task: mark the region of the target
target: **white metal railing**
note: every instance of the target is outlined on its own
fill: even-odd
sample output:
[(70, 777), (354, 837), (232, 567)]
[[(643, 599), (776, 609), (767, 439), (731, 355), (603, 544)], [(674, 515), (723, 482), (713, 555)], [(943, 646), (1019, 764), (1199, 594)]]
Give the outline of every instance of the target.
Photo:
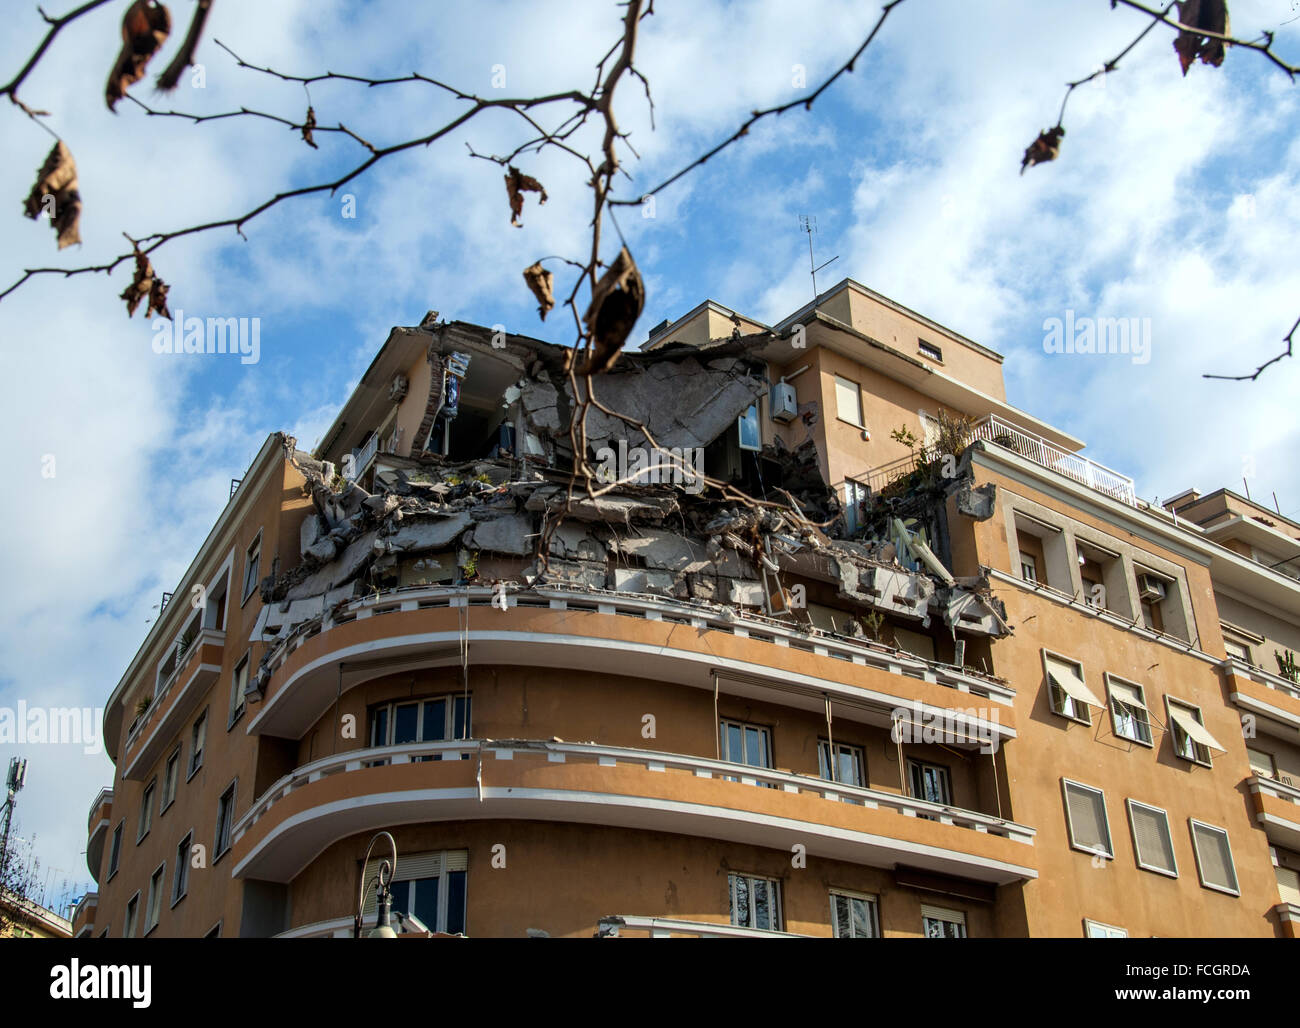
[[(831, 635), (818, 629), (804, 630), (774, 619), (733, 611), (728, 617), (720, 610), (655, 596), (603, 590), (580, 591), (540, 586), (508, 593), (509, 606), (544, 606), (554, 610), (577, 610), (652, 620), (673, 620), (700, 629), (710, 629), (867, 666), (940, 685), (1006, 705), (1014, 704), (1015, 690), (1001, 679), (972, 670), (929, 660), (880, 643)], [(273, 676), (293, 652), (307, 640), (338, 625), (373, 616), (443, 607), (490, 606), (496, 593), (493, 587), (415, 586), (357, 597), (315, 618), (303, 622), (281, 638), (270, 637), (267, 668)]]
[(234, 826), (233, 839), (237, 841), (282, 799), (297, 789), (328, 776), (379, 766), (396, 765), (435, 760), (471, 760), (489, 751), (494, 757), (522, 752), (545, 752), (550, 762), (562, 763), (570, 756), (593, 759), (602, 767), (630, 765), (657, 772), (669, 769), (688, 771), (698, 778), (716, 777), (745, 785), (771, 788), (790, 793), (808, 793), (833, 802), (842, 802), (873, 809), (888, 808), (904, 816), (931, 820), (1032, 845), (1035, 830), (997, 817), (872, 788), (851, 785), (805, 775), (697, 756), (583, 743), (559, 743), (529, 740), (461, 740), (404, 744), (353, 750), (325, 757), (299, 767), (270, 786)]
[(356, 478), (360, 476), (377, 453), (380, 440), (378, 433), (372, 433), (368, 441), (362, 447), (352, 450), (353, 462), (353, 477)]
[(1253, 664), (1249, 664), (1237, 657), (1229, 656), (1220, 666), (1225, 670), (1263, 685), (1267, 688), (1280, 692), (1296, 700), (1300, 700), (1300, 685), (1285, 677)]
[(627, 915), (614, 915), (601, 918), (598, 924), (598, 937), (603, 938), (618, 938), (623, 930), (648, 932), (648, 938), (668, 938), (674, 935), (708, 939), (727, 938), (761, 938), (768, 939), (791, 938), (813, 938), (803, 934), (758, 929), (711, 922), (704, 922), (662, 917)]
[(1137, 506), (1134, 484), (1132, 479), (1089, 459), (1060, 449), (1039, 436), (1033, 435), (991, 414), (976, 423), (974, 429), (976, 438), (1004, 447), (1044, 467), (1059, 473), (1106, 495), (1132, 506)]
[(916, 470), (918, 457), (913, 454), (909, 454), (896, 460), (872, 469), (854, 480), (865, 483), (873, 493), (878, 493), (894, 481), (907, 476)]

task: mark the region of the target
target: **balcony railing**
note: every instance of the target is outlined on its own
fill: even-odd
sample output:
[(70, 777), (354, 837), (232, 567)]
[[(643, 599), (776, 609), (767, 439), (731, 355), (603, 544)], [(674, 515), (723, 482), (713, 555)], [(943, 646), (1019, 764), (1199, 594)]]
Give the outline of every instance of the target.
[(99, 820), (96, 815), (100, 812), (100, 808), (107, 803), (111, 803), (113, 796), (113, 789), (105, 787), (101, 789), (95, 798), (90, 807), (88, 818), (88, 831), (93, 831)]
[(1008, 449), (1043, 467), (1057, 472), (1073, 480), (1131, 506), (1137, 504), (1133, 480), (1089, 459), (1060, 449), (1039, 436), (1030, 434), (991, 414), (974, 425), (976, 438)]
[[(539, 586), (529, 590), (510, 593), (507, 598), (509, 608), (530, 606), (589, 612), (687, 624), (698, 630), (712, 630), (857, 664), (932, 683), (1007, 706), (1014, 705), (1015, 691), (1005, 680), (970, 668), (935, 662), (882, 643), (836, 635), (814, 628), (804, 628), (758, 614), (741, 613), (659, 596), (603, 590), (574, 591), (560, 587)], [(288, 634), (268, 638), (267, 668), (273, 676), (304, 642), (339, 625), (386, 614), (448, 607), (493, 605), (496, 593), (492, 587), (414, 586), (359, 596), (293, 628)]]
[(602, 917), (598, 924), (598, 937), (603, 938), (619, 938), (623, 931), (640, 933), (645, 932), (648, 938), (666, 938), (677, 936), (712, 939), (723, 938), (762, 938), (769, 939), (792, 938), (811, 938), (802, 934), (735, 926), (727, 924), (648, 916), (622, 915)]
[(362, 446), (352, 451), (353, 463), (353, 479), (358, 478), (363, 474), (370, 462), (377, 454), (380, 440), (378, 434), (372, 434), (367, 442)]
[(559, 743), (525, 740), (461, 740), (410, 744), (354, 750), (322, 758), (301, 767), (275, 782), (236, 823), (232, 832), (235, 844), (280, 801), (297, 789), (328, 776), (374, 767), (434, 760), (450, 761), (479, 759), (486, 751), (501, 759), (511, 759), (517, 752), (545, 752), (549, 762), (562, 763), (569, 757), (590, 761), (593, 757), (600, 767), (634, 766), (658, 773), (670, 769), (690, 772), (695, 778), (718, 778), (745, 785), (809, 794), (834, 802), (842, 802), (871, 809), (888, 808), (903, 816), (928, 820), (1033, 845), (1034, 829), (990, 815), (872, 788), (851, 785), (775, 769), (761, 768), (698, 756), (579, 743)]

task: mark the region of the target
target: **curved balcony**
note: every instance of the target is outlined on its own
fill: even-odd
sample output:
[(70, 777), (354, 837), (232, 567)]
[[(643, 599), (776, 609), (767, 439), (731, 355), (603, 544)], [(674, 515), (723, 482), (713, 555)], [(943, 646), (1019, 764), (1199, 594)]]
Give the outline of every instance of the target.
[(108, 835), (111, 819), (113, 789), (103, 788), (96, 797), (90, 808), (88, 823), (88, 845), (86, 853), (87, 865), (93, 880), (98, 883), (103, 854), (103, 848)]
[(1266, 776), (1254, 775), (1246, 780), (1254, 801), (1256, 821), (1262, 826), (1269, 841), (1290, 849), (1300, 850), (1300, 788)]
[(810, 710), (821, 710), (828, 695), (847, 717), (888, 728), (892, 711), (905, 706), (928, 717), (947, 717), (972, 737), (1003, 742), (1015, 736), (1014, 690), (1000, 680), (923, 659), (886, 646), (806, 631), (769, 619), (733, 615), (660, 598), (544, 588), (509, 595), (506, 610), (490, 605), (494, 594), (490, 588), (470, 589), (466, 614), (466, 591), (432, 586), (355, 599), (300, 627), (274, 645), (269, 658), (271, 676), (260, 708), (247, 732), (299, 739), (335, 701), (340, 687), (346, 691), (374, 678), (415, 667), (459, 666), (462, 642), (468, 642), (469, 663), (553, 667), (616, 675), (631, 675), (713, 690), (715, 673), (730, 694), (749, 695)]
[(1300, 732), (1300, 685), (1286, 678), (1246, 663), (1238, 658), (1229, 657), (1218, 666), (1228, 680), (1231, 701), (1243, 710), (1284, 726), (1290, 730)]
[(73, 938), (80, 938), (91, 934), (94, 927), (98, 896), (96, 892), (86, 892), (75, 906), (71, 918), (71, 930)]
[(272, 785), (234, 826), (234, 876), (289, 883), (327, 846), (341, 838), (402, 824), (487, 819), (574, 822), (717, 839), (786, 851), (801, 843), (808, 855), (890, 869), (899, 864), (996, 884), (1033, 879), (1033, 829), (994, 817), (883, 791), (701, 757), (590, 744), (489, 740), (467, 740), (354, 750), (308, 763)]
[(598, 925), (598, 937), (603, 938), (623, 938), (625, 932), (632, 933), (632, 937), (658, 938), (757, 938), (770, 939), (793, 938), (814, 938), (803, 934), (740, 927), (728, 924), (649, 916), (623, 915), (611, 915), (601, 919)]
[(125, 747), (123, 778), (140, 779), (156, 761), (168, 744), (173, 741), (185, 722), (195, 711), (206, 692), (220, 674), (224, 653), (225, 632), (213, 629), (202, 629), (182, 662), (161, 686), (147, 710), (134, 721), (129, 729)]

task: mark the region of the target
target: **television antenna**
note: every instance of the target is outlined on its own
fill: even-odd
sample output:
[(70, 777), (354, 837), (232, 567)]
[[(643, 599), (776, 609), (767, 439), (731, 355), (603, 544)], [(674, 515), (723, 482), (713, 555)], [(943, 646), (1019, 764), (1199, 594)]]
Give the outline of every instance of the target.
[(812, 280), (815, 302), (818, 296), (816, 281), (816, 274), (838, 259), (838, 255), (818, 266), (815, 262), (812, 237), (817, 231), (816, 216), (800, 215), (799, 219), (800, 229), (808, 235), (808, 239), (810, 262), (810, 273)]
[(0, 830), (0, 871), (7, 862), (9, 833), (16, 794), (24, 787), (27, 762), (26, 758), (14, 757), (10, 760), (6, 783), (6, 798), (3, 808), (2, 822), (4, 826)]

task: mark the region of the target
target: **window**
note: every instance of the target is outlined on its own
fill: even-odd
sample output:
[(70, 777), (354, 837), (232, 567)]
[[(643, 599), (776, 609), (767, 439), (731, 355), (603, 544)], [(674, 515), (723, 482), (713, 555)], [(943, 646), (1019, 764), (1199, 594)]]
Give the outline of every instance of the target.
[(951, 805), (952, 801), (949, 770), (945, 767), (916, 760), (908, 759), (908, 771), (912, 796), (930, 802), (946, 806)]
[(1189, 821), (1200, 880), (1203, 887), (1239, 896), (1239, 888), (1227, 832), (1223, 829), (1191, 819)]
[(124, 818), (115, 827), (111, 844), (107, 877), (110, 880), (117, 872), (119, 863), (122, 839), (124, 831)]
[(218, 921), (208, 932), (203, 938), (221, 938), (222, 921)]
[(862, 411), (860, 389), (857, 383), (835, 375), (834, 380), (836, 396), (838, 418), (859, 428), (865, 427)]
[(757, 405), (751, 405), (743, 414), (738, 417), (738, 446), (742, 451), (760, 452), (762, 447), (761, 440), (759, 411)]
[(1125, 929), (1086, 919), (1084, 920), (1085, 938), (1126, 938), (1128, 933)]
[(1175, 753), (1184, 759), (1207, 766), (1211, 766), (1211, 749), (1216, 749), (1224, 753), (1224, 749), (1204, 727), (1201, 712), (1197, 707), (1166, 696), (1171, 735)]
[(158, 926), (165, 871), (165, 861), (154, 872), (150, 879), (146, 911), (146, 919), (145, 936)]
[[(370, 719), (370, 745), (374, 747), (469, 738), (472, 715), (471, 697), (463, 694), (381, 705), (372, 709)], [(435, 755), (429, 759), (440, 759), (440, 755)]]
[(924, 933), (925, 938), (966, 938), (967, 934), (965, 916), (963, 912), (922, 904), (922, 913)]
[(832, 922), (835, 938), (880, 938), (876, 897), (846, 892), (832, 891), (830, 895)]
[(243, 588), (241, 603), (245, 602), (257, 587), (260, 575), (260, 555), (261, 531), (250, 545), (246, 553)]
[(194, 723), (192, 730), (191, 757), (187, 779), (192, 776), (202, 765), (206, 731), (206, 719), (207, 711), (205, 710)]
[(176, 859), (171, 898), (171, 906), (175, 906), (187, 894), (188, 884), (188, 873), (190, 866), (192, 842), (192, 832), (186, 835), (177, 846), (176, 853)]
[(250, 654), (246, 653), (235, 668), (232, 676), (228, 726), (232, 726), (242, 715), (245, 709), (244, 694), (248, 682)]
[(164, 771), (160, 813), (166, 811), (175, 798), (178, 781), (182, 747), (179, 743), (167, 760)]
[(134, 938), (137, 924), (139, 894), (138, 890), (130, 899), (127, 904), (125, 917), (124, 938)]
[(1164, 629), (1163, 618), (1158, 604), (1143, 597), (1140, 601), (1144, 625), (1148, 629), (1155, 632), (1163, 633)]
[(137, 844), (148, 834), (151, 828), (153, 804), (156, 793), (157, 778), (154, 778), (146, 787), (142, 796), (140, 823), (137, 838)]
[(1225, 636), (1224, 643), (1227, 655), (1248, 664), (1253, 664), (1251, 648), (1246, 644)]
[(1275, 866), (1274, 871), (1278, 886), (1279, 895), (1283, 902), (1300, 906), (1300, 873), (1295, 870), (1280, 866)]
[(773, 931), (781, 931), (780, 883), (772, 879), (732, 873), (729, 878), (731, 925)]
[[(468, 850), (422, 852), (399, 857), (396, 875), (390, 887), (393, 912), (414, 916), (431, 931), (463, 935), (466, 931), (466, 910)], [(365, 884), (369, 886), (363, 916), (368, 923), (373, 924), (377, 906), (375, 882), (382, 858), (370, 860), (363, 871)]]
[(1272, 778), (1276, 777), (1276, 766), (1273, 756), (1269, 753), (1247, 746), (1247, 753), (1250, 766), (1253, 772), (1260, 777)]
[(1107, 675), (1113, 729), (1116, 736), (1148, 746), (1153, 744), (1148, 710), (1141, 687)]
[(1043, 651), (1046, 677), (1048, 681), (1050, 706), (1053, 712), (1067, 718), (1086, 724), (1091, 724), (1090, 706), (1103, 707), (1102, 703), (1084, 682), (1081, 665)]
[(1024, 581), (1036, 584), (1038, 583), (1038, 575), (1037, 562), (1034, 556), (1022, 550), (1019, 553), (1021, 568), (1021, 576)]
[(1128, 809), (1130, 824), (1133, 833), (1136, 861), (1140, 868), (1177, 878), (1177, 866), (1166, 811), (1129, 798)]
[(829, 740), (819, 740), (819, 774), (821, 778), (851, 785), (866, 786), (864, 753), (861, 747), (838, 743), (834, 744), (835, 760), (831, 758), (832, 746)]
[(231, 834), (233, 825), (236, 790), (237, 781), (231, 783), (219, 800), (215, 844), (214, 848), (215, 854), (214, 861), (226, 852), (231, 844)]
[(1062, 778), (1067, 824), (1071, 846), (1084, 852), (1113, 858), (1113, 849), (1105, 805), (1104, 793), (1100, 790)]
[(941, 348), (925, 340), (918, 340), (918, 352), (923, 356), (931, 360), (942, 363), (943, 357)]
[[(720, 759), (759, 768), (772, 768), (770, 737), (769, 730), (765, 727), (723, 719), (720, 723)], [(733, 782), (737, 779), (727, 778)]]

